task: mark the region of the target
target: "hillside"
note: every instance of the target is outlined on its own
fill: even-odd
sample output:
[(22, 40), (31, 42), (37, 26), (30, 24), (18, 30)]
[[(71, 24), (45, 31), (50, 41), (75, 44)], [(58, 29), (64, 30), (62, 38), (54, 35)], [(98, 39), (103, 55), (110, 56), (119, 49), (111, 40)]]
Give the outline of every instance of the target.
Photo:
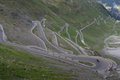
[[(115, 24), (117, 28), (118, 25), (119, 27), (119, 23), (116, 25), (116, 20), (111, 17), (109, 12), (105, 9), (103, 5), (99, 3), (94, 0), (0, 0), (0, 43), (0, 59), (2, 59), (0, 64), (2, 70), (0, 79), (9, 80), (14, 80), (19, 79), (24, 80), (81, 80), (79, 79), (86, 80), (86, 79), (93, 80), (104, 80), (107, 76), (109, 80), (114, 80), (118, 78), (116, 71), (117, 66), (118, 62), (108, 59), (108, 56), (105, 60), (106, 55), (101, 53), (105, 44), (104, 41), (105, 39), (114, 33), (113, 28)], [(112, 77), (109, 75), (114, 74)], [(109, 57), (109, 58), (113, 59), (115, 58)]]
[[(10, 41), (14, 41), (19, 43), (19, 42), (24, 44), (29, 44), (31, 39), (30, 37), (28, 42), (27, 39), (29, 38), (22, 39), (24, 33), (20, 34), (22, 33), (19, 34), (20, 30), (24, 32), (27, 28), (31, 27), (32, 21), (33, 20), (41, 20), (43, 17), (47, 19), (47, 25), (46, 23), (47, 28), (48, 28), (56, 32), (60, 31), (60, 28), (66, 23), (70, 24), (69, 25), (68, 31), (70, 34), (72, 41), (76, 42), (75, 41), (76, 31), (89, 24), (96, 18), (97, 19), (98, 17), (98, 21), (100, 20), (99, 17), (105, 19), (108, 17), (108, 13), (106, 9), (100, 4), (98, 4), (93, 0), (84, 1), (82, 0), (82, 4), (81, 2), (80, 4), (81, 0), (76, 0), (72, 2), (68, 1), (50, 1), (52, 0), (46, 1), (36, 0), (30, 1), (27, 0), (25, 1), (20, 0), (22, 1), (15, 0), (17, 1), (11, 0), (13, 1), (3, 0), (5, 1), (0, 1), (1, 5), (1, 22), (4, 26), (5, 24), (6, 34), (9, 35), (8, 38)], [(111, 31), (103, 31), (102, 28), (100, 28), (98, 32), (102, 31), (102, 33), (104, 34), (99, 33), (96, 35), (92, 35), (97, 32), (95, 32), (92, 34), (88, 32), (87, 31), (87, 36), (89, 37), (85, 37), (85, 41), (87, 41), (90, 46), (95, 48), (94, 44), (98, 44), (96, 46), (101, 46), (96, 49), (100, 49), (103, 48), (103, 40)], [(100, 26), (105, 28), (104, 29), (104, 30), (108, 30), (112, 28), (112, 23), (113, 25), (114, 21), (113, 19), (112, 22), (108, 21), (108, 24), (104, 24), (103, 21), (100, 21)], [(68, 37), (64, 30), (61, 35), (64, 37)], [(97, 36), (101, 37), (99, 39), (99, 43), (94, 41), (98, 41), (97, 38)], [(82, 44), (81, 42), (78, 38), (78, 42), (81, 46)], [(95, 40), (90, 40), (90, 38), (92, 38)], [(105, 26), (109, 26), (110, 27), (105, 27)], [(103, 36), (103, 34), (106, 35), (106, 36)], [(95, 29), (93, 30), (95, 31), (97, 30)], [(9, 26), (10, 28), (10, 29), (8, 28)], [(88, 30), (91, 31), (93, 31), (92, 30)], [(9, 30), (11, 29), (12, 31)], [(15, 36), (12, 35), (14, 34)], [(96, 25), (95, 23), (94, 25)], [(92, 6), (93, 5), (95, 6)], [(15, 28), (12, 28), (13, 27)]]
[[(29, 80), (45, 80), (43, 79), (50, 80), (77, 80), (81, 78), (83, 79), (81, 80), (86, 80), (86, 77), (79, 77), (84, 75), (82, 74), (83, 73), (87, 76), (89, 77), (87, 78), (93, 79), (93, 78), (95, 79), (102, 80), (101, 76), (96, 73), (91, 72), (93, 71), (87, 70), (81, 67), (80, 69), (72, 65), (68, 64), (67, 64), (63, 62), (52, 60), (49, 58), (48, 58), (37, 56), (32, 55), (25, 51), (20, 49), (19, 50), (14, 47), (9, 46), (1, 44), (0, 49), (0, 69), (1, 67), (0, 74), (0, 79), (9, 80), (26, 80), (24, 79)], [(75, 72), (80, 74), (75, 74), (72, 72)], [(93, 74), (86, 74), (89, 73), (88, 72)], [(82, 73), (78, 73), (80, 72), (79, 71), (81, 72)]]

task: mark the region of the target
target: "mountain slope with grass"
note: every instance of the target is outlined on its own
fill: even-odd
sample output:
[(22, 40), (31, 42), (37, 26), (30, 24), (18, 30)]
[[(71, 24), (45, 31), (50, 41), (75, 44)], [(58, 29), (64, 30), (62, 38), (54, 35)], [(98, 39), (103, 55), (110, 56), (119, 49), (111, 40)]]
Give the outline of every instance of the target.
[[(102, 50), (104, 47), (104, 39), (114, 33), (113, 28), (115, 24), (115, 19), (112, 18), (107, 10), (103, 6), (103, 5), (99, 3), (94, 0), (30, 0), (1, 0), (0, 3), (0, 43), (1, 41), (0, 47), (1, 65), (0, 63), (2, 69), (1, 74), (1, 79), (8, 80), (18, 79), (35, 80), (39, 80), (43, 79), (50, 80), (80, 80), (80, 79), (84, 80), (88, 79), (93, 80), (103, 80), (102, 76), (107, 77), (112, 74), (115, 69), (117, 65), (114, 61), (107, 59), (99, 57), (93, 55), (101, 55)], [(3, 77), (7, 75), (9, 77)], [(87, 75), (89, 77), (83, 77)], [(120, 25), (115, 25), (118, 26)], [(99, 63), (100, 60), (100, 65)], [(113, 80), (114, 76), (112, 79)]]
[[(80, 69), (72, 65), (64, 63), (65, 62), (56, 61), (49, 58), (42, 57), (38, 56), (32, 55), (25, 51), (20, 49), (16, 49), (15, 47), (7, 46), (9, 45), (0, 44), (0, 69), (1, 67), (0, 74), (0, 79), (9, 80), (25, 80), (23, 79), (30, 80), (45, 80), (43, 79), (50, 80), (77, 80), (81, 78), (84, 80), (86, 80), (86, 77), (81, 77), (79, 76), (83, 76), (83, 74), (82, 73), (85, 73), (84, 75), (89, 76), (87, 77), (91, 79), (95, 79), (95, 78), (99, 80), (102, 80), (102, 77), (96, 73), (93, 72), (89, 70), (85, 69), (82, 66)], [(72, 72), (75, 72), (80, 74), (75, 74)], [(89, 72), (93, 74), (91, 75), (92, 74), (87, 74)], [(79, 72), (81, 72), (81, 73), (79, 73)]]
[[(1, 8), (1, 24), (3, 24), (4, 25), (6, 30), (6, 34), (9, 35), (8, 38), (10, 41), (14, 41), (19, 43), (28, 44), (32, 41), (30, 37), (28, 42), (26, 39), (26, 36), (25, 38), (21, 35), (26, 35), (26, 33), (24, 34), (25, 31), (30, 28), (32, 24), (32, 20), (41, 20), (43, 17), (47, 19), (46, 26), (48, 28), (56, 32), (59, 32), (61, 28), (62, 27), (67, 23), (69, 24), (68, 33), (69, 31), (72, 41), (76, 42), (75, 41), (76, 31), (78, 31), (83, 27), (90, 24), (95, 19), (97, 19), (98, 22), (100, 22), (100, 26), (104, 28), (104, 30), (107, 30), (112, 28), (112, 25), (108, 26), (110, 27), (105, 27), (107, 26), (114, 23), (114, 20), (110, 20), (113, 22), (108, 21), (107, 25), (106, 23), (105, 25), (103, 20), (102, 22), (99, 17), (104, 18), (102, 19), (105, 20), (108, 16), (109, 14), (105, 8), (100, 4), (93, 0), (86, 0), (88, 1), (78, 0), (72, 1), (68, 0), (64, 1), (65, 0), (59, 1), (53, 1), (49, 0), (49, 1), (42, 0), (38, 1), (40, 0), (27, 1), (29, 0), (24, 1), (20, 0), (22, 1), (15, 0), (17, 1), (11, 0), (13, 1), (3, 0), (5, 1), (0, 1), (1, 5), (0, 4)], [(89, 43), (87, 44), (95, 48), (94, 44), (99, 44), (96, 46), (100, 46), (98, 45), (102, 44), (98, 49), (101, 49), (101, 47), (103, 47), (103, 38), (107, 36), (110, 32), (108, 31), (103, 31), (101, 27), (100, 29), (97, 30), (102, 30), (103, 32), (106, 36), (104, 36), (101, 34), (96, 35), (102, 37), (100, 38), (99, 39), (99, 43), (97, 43), (95, 42), (97, 37), (89, 35), (89, 32), (87, 35), (88, 37), (85, 37), (85, 41)], [(61, 36), (69, 38), (65, 31), (65, 29), (64, 29), (61, 34)], [(90, 40), (89, 41), (89, 36), (94, 38), (94, 40)], [(79, 45), (83, 45), (79, 39), (78, 40)], [(23, 31), (23, 33), (18, 33), (21, 31)], [(96, 23), (92, 25), (91, 26), (91, 27), (95, 25)], [(91, 41), (93, 42), (91, 45)], [(96, 31), (96, 29), (93, 30)], [(34, 41), (33, 43), (35, 44)], [(11, 32), (10, 30), (11, 28)], [(89, 31), (91, 31), (90, 29)], [(13, 36), (14, 35), (16, 36)]]

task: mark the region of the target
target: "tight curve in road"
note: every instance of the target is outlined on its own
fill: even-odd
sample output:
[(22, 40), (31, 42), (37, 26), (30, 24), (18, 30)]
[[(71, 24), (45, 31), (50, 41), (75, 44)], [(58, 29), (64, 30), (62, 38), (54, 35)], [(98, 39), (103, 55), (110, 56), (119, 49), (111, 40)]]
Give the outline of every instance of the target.
[(81, 42), (86, 46), (87, 46), (87, 45), (84, 40), (84, 37), (82, 32), (81, 29), (79, 34)]
[(64, 26), (62, 27), (61, 27), (60, 31), (58, 31), (59, 36), (60, 34), (64, 29), (66, 27)]
[(80, 38), (81, 42), (85, 45), (87, 45), (84, 40), (84, 37), (82, 31), (88, 27), (94, 24), (95, 23), (97, 23), (99, 26), (100, 23), (97, 19), (98, 19), (102, 16), (98, 16), (98, 18), (96, 19), (95, 17), (94, 19), (91, 23), (80, 29)]
[(40, 44), (40, 48), (45, 49), (43, 50), (47, 50), (47, 48), (43, 40), (42, 40), (37, 36), (34, 34), (33, 33), (34, 28), (37, 26), (37, 25), (33, 23), (33, 27), (31, 29), (30, 33), (38, 40)]
[(79, 35), (79, 31), (76, 31), (77, 35), (76, 33), (75, 42), (77, 44), (78, 44), (78, 40), (77, 40)]
[(43, 28), (40, 21), (33, 21), (34, 25), (35, 23), (37, 28), (39, 39), (40, 37), (43, 41), (44, 39), (44, 42), (52, 47), (58, 51), (62, 53), (74, 54), (73, 53), (73, 52), (69, 50), (67, 50), (57, 46), (55, 46), (48, 41), (45, 34), (43, 30)]
[(6, 42), (7, 38), (7, 36), (6, 36), (2, 25), (0, 23), (0, 42)]
[(59, 36), (60, 34), (64, 29), (66, 26), (66, 32), (68, 36), (69, 39), (71, 40), (71, 39), (70, 35), (68, 31), (69, 25), (68, 23), (64, 23), (66, 24), (62, 27), (61, 27), (60, 31), (58, 31)]
[[(96, 25), (100, 25), (100, 21), (99, 23), (98, 19), (94, 18), (94, 21), (98, 24)], [(99, 17), (98, 16), (98, 18), (99, 18)]]
[(120, 22), (120, 21), (115, 21), (115, 23), (113, 27), (113, 32), (114, 30), (115, 34), (108, 37), (104, 40), (104, 45), (105, 43), (104, 49), (113, 49), (109, 47), (109, 44), (119, 44), (119, 42), (111, 42), (113, 43), (107, 41), (113, 38), (116, 39), (118, 38), (119, 39), (117, 35), (118, 33), (116, 30), (116, 24)]
[(84, 38), (82, 31), (96, 22), (95, 19), (94, 21), (84, 27), (80, 29), (80, 39), (82, 43), (86, 46), (88, 44), (85, 43)]
[(45, 27), (46, 19), (44, 17), (41, 21), (41, 22), (43, 26), (44, 27)]
[(55, 32), (51, 31), (53, 30), (48, 29), (49, 33), (50, 31), (51, 36), (50, 36), (52, 39), (52, 44), (56, 46), (58, 46), (58, 42)]
[(65, 24), (66, 28), (66, 32), (68, 36), (68, 37), (71, 41), (71, 39), (70, 35), (68, 31), (69, 24), (67, 23)]

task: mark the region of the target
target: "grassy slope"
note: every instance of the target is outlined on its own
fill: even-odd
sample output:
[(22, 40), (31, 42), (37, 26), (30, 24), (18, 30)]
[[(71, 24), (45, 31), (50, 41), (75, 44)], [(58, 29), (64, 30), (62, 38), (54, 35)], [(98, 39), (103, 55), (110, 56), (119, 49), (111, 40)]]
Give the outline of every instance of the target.
[(112, 30), (114, 25), (114, 21), (114, 20), (112, 19), (108, 20), (106, 24), (105, 25), (103, 21), (100, 21), (100, 25), (94, 24), (90, 26), (90, 27), (85, 29), (83, 32), (84, 33), (86, 42), (91, 46), (93, 46), (90, 48), (94, 49), (98, 49), (98, 50), (103, 48), (104, 44), (104, 42), (105, 38), (106, 38), (111, 35), (112, 35), (113, 31), (114, 30)]
[[(5, 80), (17, 80), (22, 79), (26, 78), (24, 79), (41, 80), (76, 80), (76, 78), (81, 78), (82, 80), (86, 80), (86, 77), (82, 77), (83, 73), (88, 76), (88, 78), (92, 80), (94, 78), (99, 79), (97, 80), (102, 79), (97, 74), (92, 72), (88, 70), (86, 70), (83, 68), (79, 68), (79, 69), (74, 67), (71, 65), (61, 62), (46, 58), (42, 57), (33, 56), (33, 55), (27, 53), (27, 52), (17, 49), (16, 49), (13, 47), (1, 44), (0, 45), (0, 79)], [(75, 71), (76, 73), (80, 72), (82, 73), (76, 74), (72, 73)], [(87, 74), (88, 72), (92, 74)], [(67, 66), (67, 70), (66, 68)], [(58, 66), (60, 67), (57, 67)]]
[[(91, 0), (94, 2), (89, 2), (90, 0), (85, 1), (81, 0), (75, 0), (72, 2), (71, 2), (68, 0), (64, 1), (58, 2), (57, 6), (54, 2), (50, 2), (46, 3), (49, 4), (49, 8), (58, 15), (65, 21), (70, 24), (69, 30), (70, 36), (71, 34), (71, 39), (74, 41), (75, 40), (76, 30), (78, 30), (83, 27), (90, 23), (95, 19), (93, 18), (97, 18), (99, 15), (102, 16), (105, 20), (107, 16), (108, 18), (108, 13), (101, 4), (97, 4), (94, 0)], [(84, 31), (85, 39), (85, 40), (89, 45), (90, 46), (95, 49), (99, 50), (103, 48), (104, 44), (103, 41), (104, 43), (104, 38), (105, 38), (111, 34), (109, 33), (111, 33), (114, 22), (114, 21), (115, 20), (111, 19), (109, 20), (108, 20), (107, 24), (105, 24), (101, 21), (100, 20), (100, 25), (97, 25), (95, 24), (91, 26)], [(65, 32), (65, 30), (62, 32), (62, 36), (67, 37), (67, 36)], [(79, 39), (78, 41), (79, 45), (83, 46), (82, 45)], [(98, 26), (99, 28), (96, 27)], [(106, 36), (103, 36), (104, 35)]]
[[(74, 2), (72, 3), (68, 1), (70, 0), (30, 0), (32, 1), (26, 0), (0, 0), (0, 24), (3, 24), (5, 29), (6, 34), (8, 35), (8, 39), (12, 41), (19, 41), (19, 38), (18, 34), (15, 34), (15, 31), (25, 32), (31, 25), (31, 20), (39, 20), (43, 17), (47, 18), (47, 27), (56, 32), (60, 30), (60, 26), (61, 28), (66, 22), (70, 24), (69, 32), (70, 32), (73, 41), (76, 34), (76, 32), (75, 31), (83, 27), (93, 21), (93, 19), (99, 16), (100, 15), (105, 18), (109, 15), (107, 13), (104, 9), (100, 4), (96, 4), (96, 2), (88, 2), (91, 0), (74, 0)], [(18, 51), (14, 50), (16, 49), (11, 49), (11, 47), (7, 47), (3, 45), (1, 46), (0, 47), (0, 56), (1, 61), (0, 66), (3, 69), (0, 71), (1, 75), (1, 79), (8, 80), (8, 79), (19, 78), (30, 78), (37, 80), (43, 80), (42, 78), (54, 80), (70, 80), (71, 76), (75, 76), (71, 74), (70, 74), (72, 70), (70, 71), (62, 70), (58, 68), (52, 66), (52, 68), (50, 65), (60, 64), (65, 65), (65, 64), (54, 61), (55, 60), (43, 59), (42, 57), (38, 58), (32, 56), (25, 53), (26, 54), (20, 54), (24, 52)], [(99, 32), (103, 29), (107, 29), (111, 31), (111, 29), (112, 25), (107, 26), (102, 23), (99, 29), (95, 28), (93, 33), (90, 32), (94, 30), (86, 31), (91, 33), (89, 34), (85, 33), (85, 40), (89, 42), (87, 43), (94, 48), (94, 44), (98, 43), (97, 41), (98, 36), (100, 36), (99, 42), (98, 46), (103, 42), (103, 34), (94, 35), (93, 38), (95, 39), (90, 39), (92, 35), (97, 33), (98, 31), (95, 30), (99, 30)], [(80, 68), (80, 71), (76, 70), (80, 75), (79, 76), (82, 80), (86, 80), (86, 77), (83, 77), (86, 75), (88, 79), (94, 80), (101, 79), (91, 71)], [(107, 37), (108, 35), (109, 31), (103, 31), (103, 32)], [(67, 37), (66, 34), (62, 34), (63, 37)], [(21, 37), (24, 39), (25, 35)], [(51, 64), (48, 66), (47, 62)], [(79, 42), (81, 46), (81, 42), (79, 40)], [(40, 76), (40, 74), (43, 75), (43, 76)], [(103, 44), (101, 45), (103, 48)], [(102, 48), (97, 47), (100, 49)], [(110, 22), (109, 22), (109, 23), (113, 24)], [(34, 79), (36, 78), (38, 78), (38, 79)], [(12, 36), (15, 35), (17, 36)], [(28, 57), (25, 56), (27, 55)]]
[[(32, 1), (26, 0), (13, 0), (9, 1), (7, 0), (3, 0), (5, 1), (0, 1), (0, 8), (4, 9), (5, 10), (0, 12), (3, 14), (0, 14), (1, 18), (1, 22), (0, 23), (4, 24), (6, 26), (14, 27), (14, 26), (19, 28), (22, 27), (22, 29), (27, 28), (31, 25), (31, 20), (39, 20), (43, 17), (47, 18), (47, 27), (56, 32), (58, 32), (60, 29), (66, 22), (70, 24), (69, 31), (72, 40), (74, 41), (75, 39), (76, 31), (90, 23), (96, 18), (100, 15), (105, 19), (107, 16), (108, 18), (108, 13), (100, 3), (99, 5), (96, 1), (92, 0), (86, 0), (88, 1), (80, 0), (73, 0), (73, 2), (72, 2), (69, 0), (31, 0)], [(109, 36), (109, 31), (105, 31), (105, 30), (109, 30), (111, 31), (113, 23), (114, 22), (109, 21), (106, 25), (102, 22), (99, 26), (101, 27), (99, 29), (95, 28), (91, 28), (89, 32), (92, 32), (94, 29), (94, 33), (85, 34), (85, 38), (87, 42), (91, 47), (100, 50), (102, 47), (103, 49), (103, 41), (105, 37), (104, 38), (103, 34), (99, 34), (96, 36), (92, 36), (92, 35), (97, 33), (98, 31), (104, 33), (104, 35)], [(14, 38), (10, 36), (10, 38), (8, 35), (9, 40), (13, 41), (18, 39), (15, 37)], [(61, 35), (64, 37), (68, 37), (67, 36), (64, 29)], [(9, 36), (11, 32), (6, 29), (7, 30), (6, 32)], [(98, 37), (101, 37), (99, 38), (99, 42), (100, 43), (96, 42)], [(98, 44), (95, 46), (99, 46), (100, 44), (100, 47), (94, 47), (95, 44)], [(81, 45), (82, 47), (82, 45), (79, 39), (79, 45)], [(92, 38), (94, 39), (89, 39)]]

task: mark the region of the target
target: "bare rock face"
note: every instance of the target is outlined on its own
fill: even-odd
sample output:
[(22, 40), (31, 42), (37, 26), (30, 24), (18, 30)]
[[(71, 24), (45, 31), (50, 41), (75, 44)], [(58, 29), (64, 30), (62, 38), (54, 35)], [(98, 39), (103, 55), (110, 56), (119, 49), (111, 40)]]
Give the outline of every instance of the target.
[(118, 20), (120, 20), (120, 1), (118, 0), (96, 0), (102, 3), (102, 4), (106, 6), (103, 6), (109, 11), (111, 16)]

